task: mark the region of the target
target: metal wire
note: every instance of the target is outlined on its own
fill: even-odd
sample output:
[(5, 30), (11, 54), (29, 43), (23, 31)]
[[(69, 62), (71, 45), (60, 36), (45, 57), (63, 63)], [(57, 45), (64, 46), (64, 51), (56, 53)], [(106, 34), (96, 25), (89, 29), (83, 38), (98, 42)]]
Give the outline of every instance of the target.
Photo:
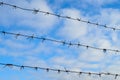
[(103, 75), (107, 75), (114, 76), (116, 80), (118, 76), (119, 78), (120, 74), (114, 73), (109, 73), (101, 72), (97, 73), (93, 72), (88, 72), (78, 71), (70, 70), (64, 69), (66, 70), (52, 68), (40, 67), (38, 67), (34, 66), (36, 67), (30, 66), (20, 65), (14, 64), (10, 64), (6, 63), (8, 64), (4, 63), (0, 63), (1, 66), (2, 64), (4, 68), (7, 67), (11, 68), (12, 67), (17, 67), (21, 70), (27, 68), (35, 69), (36, 70), (46, 70), (47, 72), (52, 71), (54, 71), (60, 73), (64, 72), (65, 73), (75, 73), (80, 75), (85, 74), (90, 75), (88, 76), (94, 75), (98, 75), (100, 77)]
[(61, 40), (57, 40), (43, 37), (40, 37), (32, 35), (28, 35), (17, 33), (12, 32), (0, 31), (1, 34), (4, 34), (4, 36), (8, 34), (8, 35), (12, 35), (16, 37), (17, 38), (21, 36), (21, 37), (25, 37), (31, 39), (38, 39), (42, 41), (42, 42), (49, 41), (56, 43), (62, 44), (67, 46), (71, 46), (84, 47), (87, 49), (91, 48), (92, 49), (103, 51), (105, 53), (109, 51), (113, 52), (118, 53), (120, 52), (120, 50), (115, 49), (117, 50), (113, 49), (101, 48), (95, 47), (88, 45), (83, 44), (78, 42), (79, 43), (74, 43)]
[(47, 11), (43, 11), (38, 9), (30, 9), (21, 7), (11, 4), (3, 2), (0, 2), (1, 7), (3, 5), (5, 5), (10, 6), (16, 9), (19, 9), (32, 12), (36, 14), (41, 13), (48, 15), (52, 15), (60, 18), (68, 19), (76, 21), (83, 22), (85, 23), (94, 25), (99, 26), (110, 29), (116, 31), (116, 30), (120, 30), (120, 28), (110, 27), (105, 24), (105, 25), (93, 22), (92, 22), (88, 20), (89, 21), (85, 20), (84, 20), (80, 18), (75, 18), (68, 16), (64, 16), (59, 14), (53, 13)]

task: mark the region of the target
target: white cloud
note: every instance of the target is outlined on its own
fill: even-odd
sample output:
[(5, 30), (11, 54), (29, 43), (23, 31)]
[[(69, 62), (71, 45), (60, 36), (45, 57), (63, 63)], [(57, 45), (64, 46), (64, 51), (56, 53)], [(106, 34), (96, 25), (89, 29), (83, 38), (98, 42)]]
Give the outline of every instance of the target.
[[(52, 28), (56, 21), (56, 18), (53, 16), (46, 15), (39, 13), (35, 15), (34, 16), (33, 12), (19, 10), (17, 9), (15, 10), (11, 8), (6, 7), (8, 6), (3, 6), (3, 8), (1, 8), (1, 12), (2, 16), (1, 14), (0, 16), (2, 20), (1, 22), (0, 20), (0, 24), (2, 24), (4, 26), (9, 26), (9, 27), (14, 25), (15, 26), (14, 28), (18, 26), (25, 26), (23, 27), (35, 29), (38, 31), (47, 31), (51, 29), (52, 29)], [(32, 0), (30, 3), (25, 0), (21, 0), (23, 1), (17, 1), (19, 2), (13, 1), (5, 1), (11, 3), (11, 4), (15, 4), (22, 7), (29, 8), (38, 9), (50, 12), (52, 12), (52, 11), (49, 7), (47, 3), (43, 0)], [(21, 27), (17, 27), (19, 28)]]
[(109, 48), (107, 49), (111, 48), (111, 46), (109, 40), (101, 39), (98, 41), (97, 42), (98, 46), (100, 46), (102, 48)]
[(48, 66), (46, 62), (46, 61), (43, 60), (32, 56), (28, 56), (26, 57), (26, 61), (24, 61), (24, 63), (25, 65), (29, 65), (35, 67), (35, 66), (46, 67)]
[(113, 3), (119, 1), (117, 0), (107, 0), (109, 1), (103, 0), (86, 0), (84, 1), (92, 5), (96, 6), (100, 6), (101, 7), (103, 5)]
[[(79, 59), (86, 62), (100, 62), (104, 57), (105, 56), (103, 52), (97, 50), (93, 50), (89, 49), (88, 50), (83, 52), (83, 53), (79, 55)], [(86, 58), (87, 58), (87, 59), (86, 60)]]
[[(59, 32), (60, 35), (65, 37), (68, 38), (73, 39), (77, 39), (82, 36), (84, 36), (87, 32), (86, 24), (75, 21), (69, 20), (65, 20), (64, 22), (64, 26), (63, 24)], [(79, 11), (75, 9), (63, 9), (62, 13), (63, 11), (63, 15), (67, 15), (66, 16), (68, 15), (74, 18), (79, 18), (81, 15)]]
[(58, 56), (60, 57), (54, 57), (50, 60), (56, 64), (62, 65), (66, 64), (64, 65), (71, 65), (77, 60), (73, 59), (67, 59), (67, 58), (63, 56), (62, 57)]
[[(120, 10), (116, 9), (108, 8), (109, 9), (105, 8), (107, 9), (103, 9), (100, 11), (100, 15), (97, 16), (97, 17), (102, 24), (109, 24), (109, 26), (114, 27), (115, 27), (119, 26), (120, 22), (119, 23), (120, 18), (119, 13), (120, 15)], [(104, 20), (103, 21), (103, 19), (104, 19)]]

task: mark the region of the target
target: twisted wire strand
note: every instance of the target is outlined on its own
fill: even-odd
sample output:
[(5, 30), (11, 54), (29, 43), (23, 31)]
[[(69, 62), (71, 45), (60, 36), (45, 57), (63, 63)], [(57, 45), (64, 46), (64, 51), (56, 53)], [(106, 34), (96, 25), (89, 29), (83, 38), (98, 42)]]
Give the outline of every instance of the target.
[(37, 9), (31, 9), (20, 7), (16, 5), (11, 4), (3, 2), (0, 2), (1, 7), (3, 5), (5, 5), (10, 6), (16, 9), (22, 9), (20, 10), (30, 11), (36, 14), (38, 13), (42, 13), (47, 15), (51, 15), (61, 18), (68, 19), (76, 21), (83, 22), (85, 23), (94, 25), (99, 26), (110, 29), (115, 31), (116, 30), (120, 30), (120, 28), (110, 27), (105, 24), (106, 25), (97, 23), (87, 20), (89, 21), (85, 20), (84, 20), (80, 18), (76, 18), (68, 16), (64, 16), (59, 14), (53, 13), (50, 12)]
[(29, 68), (37, 70), (46, 70), (47, 72), (52, 71), (54, 71), (60, 73), (64, 72), (65, 73), (75, 73), (80, 75), (85, 74), (90, 75), (88, 76), (94, 75), (98, 75), (100, 77), (103, 75), (108, 75), (116, 77), (115, 78), (116, 80), (118, 76), (119, 78), (120, 74), (115, 73), (111, 73), (99, 72), (100, 73), (92, 72), (88, 72), (78, 71), (70, 70), (64, 69), (66, 70), (60, 69), (50, 68), (42, 67), (38, 67), (34, 66), (36, 67), (30, 66), (20, 65), (14, 64), (10, 64), (6, 63), (8, 64), (4, 63), (0, 63), (0, 65), (3, 65), (1, 66), (12, 68), (13, 67), (17, 67), (21, 70), (27, 68)]
[(91, 48), (92, 49), (103, 51), (105, 54), (107, 51), (116, 52), (114, 53), (119, 53), (120, 51), (120, 50), (114, 49), (100, 48), (87, 45), (83, 44), (78, 42), (79, 43), (74, 43), (61, 40), (52, 39), (50, 38), (40, 37), (32, 35), (28, 35), (19, 33), (10, 32), (4, 31), (0, 31), (1, 34), (4, 34), (4, 36), (7, 35), (12, 35), (16, 37), (17, 38), (21, 36), (22, 37), (28, 38), (31, 39), (37, 39), (43, 41), (41, 42), (50, 41), (56, 43), (63, 44), (64, 45), (71, 46), (84, 47), (87, 49)]

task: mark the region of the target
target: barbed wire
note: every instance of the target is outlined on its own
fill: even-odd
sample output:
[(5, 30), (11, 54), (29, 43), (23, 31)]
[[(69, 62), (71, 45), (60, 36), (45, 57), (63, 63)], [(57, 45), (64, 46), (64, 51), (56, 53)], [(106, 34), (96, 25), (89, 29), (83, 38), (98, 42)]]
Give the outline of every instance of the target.
[(0, 63), (0, 65), (2, 65), (5, 69), (5, 67), (14, 68), (12, 67), (17, 67), (21, 70), (26, 69), (24, 68), (29, 68), (37, 70), (46, 70), (47, 72), (52, 71), (54, 71), (60, 74), (60, 73), (64, 72), (65, 73), (75, 73), (80, 75), (85, 74), (90, 75), (88, 76), (94, 75), (98, 75), (100, 77), (103, 75), (107, 75), (114, 76), (116, 80), (118, 76), (119, 78), (120, 74), (115, 73), (111, 73), (99, 72), (100, 73), (92, 72), (87, 72), (79, 71), (67, 70), (65, 67), (65, 70), (61, 69), (50, 68), (42, 67), (38, 67), (34, 66), (36, 67), (30, 66), (20, 65), (14, 64), (10, 64), (6, 63), (8, 64), (4, 63)]
[(20, 7), (16, 5), (11, 4), (3, 2), (0, 2), (1, 7), (3, 5), (5, 5), (10, 6), (16, 9), (22, 9), (20, 10), (30, 11), (34, 13), (35, 14), (42, 13), (46, 15), (52, 15), (57, 17), (62, 18), (68, 19), (76, 21), (83, 22), (85, 23), (94, 25), (99, 26), (110, 29), (115, 31), (116, 30), (120, 30), (120, 28), (110, 27), (105, 24), (105, 25), (93, 22), (92, 22), (88, 20), (89, 21), (85, 20), (84, 20), (80, 18), (75, 18), (68, 16), (64, 16), (59, 14), (53, 13), (47, 11), (43, 11), (38, 9), (31, 9)]
[(8, 35), (12, 35), (15, 36), (16, 39), (21, 36), (22, 37), (24, 37), (28, 39), (38, 39), (42, 41), (42, 42), (49, 41), (56, 43), (57, 43), (69, 46), (70, 47), (71, 46), (84, 47), (87, 49), (90, 49), (88, 48), (99, 50), (104, 52), (105, 53), (109, 51), (113, 52), (118, 53), (120, 52), (120, 50), (110, 49), (104, 48), (100, 48), (87, 45), (83, 44), (78, 42), (79, 43), (74, 43), (60, 40), (51, 39), (51, 38), (40, 37), (33, 35), (35, 34), (31, 35), (28, 35), (19, 33), (9, 32), (4, 31), (0, 31), (0, 33), (4, 35), (4, 36), (8, 34)]

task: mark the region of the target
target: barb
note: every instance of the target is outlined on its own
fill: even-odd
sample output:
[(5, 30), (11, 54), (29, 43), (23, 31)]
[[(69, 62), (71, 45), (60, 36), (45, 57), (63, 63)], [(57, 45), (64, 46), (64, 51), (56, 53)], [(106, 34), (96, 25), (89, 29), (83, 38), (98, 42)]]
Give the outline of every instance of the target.
[(85, 74), (89, 75), (87, 76), (95, 75), (99, 75), (97, 76), (101, 77), (101, 75), (110, 75), (115, 77), (116, 80), (118, 76), (119, 78), (120, 74), (115, 73), (117, 74), (111, 73), (106, 73), (102, 72), (102, 73), (88, 72), (75, 71), (71, 70), (68, 70), (64, 69), (66, 70), (52, 68), (40, 67), (38, 67), (34, 66), (36, 67), (31, 66), (27, 66), (23, 65), (12, 64), (0, 63), (0, 65), (5, 66), (10, 68), (13, 67), (17, 67), (21, 70), (27, 68), (29, 68), (37, 70), (46, 70), (47, 72), (52, 71), (60, 73), (60, 72), (69, 73), (67, 72), (71, 73), (75, 73), (80, 75)]
[(59, 18), (63, 18), (72, 20), (82, 22), (89, 24), (90, 24), (94, 25), (99, 26), (110, 29), (114, 31), (116, 30), (120, 30), (120, 28), (110, 27), (105, 24), (105, 25), (93, 22), (81, 19), (82, 18), (75, 18), (68, 16), (64, 16), (59, 14), (53, 13), (47, 11), (43, 11), (38, 9), (29, 9), (17, 6), (12, 4), (1, 2), (0, 1), (0, 6), (3, 5), (5, 5), (10, 6), (16, 9), (22, 9), (20, 10), (30, 11), (34, 13), (35, 14), (42, 13), (46, 15), (51, 15), (55, 16)]
[(118, 53), (120, 52), (120, 50), (108, 49), (104, 48), (100, 48), (87, 45), (79, 43), (74, 43), (65, 41), (52, 39), (48, 38), (35, 36), (34, 34), (32, 35), (27, 35), (18, 33), (8, 32), (4, 31), (0, 31), (1, 34), (4, 34), (5, 37), (8, 33), (8, 35), (12, 35), (15, 36), (15, 39), (17, 35), (17, 38), (21, 36), (21, 37), (25, 37), (25, 38), (33, 40), (31, 39), (37, 39), (43, 41), (41, 42), (48, 41), (61, 44), (68, 46), (68, 47), (71, 46), (85, 47), (87, 49), (91, 48), (92, 49), (103, 51), (105, 53), (109, 51), (113, 52)]

